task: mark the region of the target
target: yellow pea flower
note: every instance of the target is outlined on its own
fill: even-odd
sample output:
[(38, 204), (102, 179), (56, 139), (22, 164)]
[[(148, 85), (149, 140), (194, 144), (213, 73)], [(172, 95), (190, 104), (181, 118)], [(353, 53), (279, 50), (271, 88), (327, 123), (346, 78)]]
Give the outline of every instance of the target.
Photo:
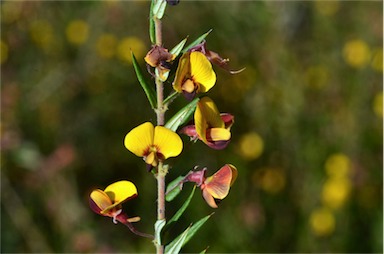
[(182, 141), (178, 134), (162, 126), (158, 126), (154, 127), (152, 123), (146, 122), (131, 130), (126, 136), (124, 140), (124, 144), (127, 149), (139, 157), (143, 157), (146, 163), (151, 166), (156, 167), (159, 161), (163, 161), (168, 158), (177, 156), (181, 153), (183, 146)]
[(204, 54), (200, 52), (187, 52), (180, 58), (175, 78), (173, 85), (174, 90), (180, 93), (183, 93), (187, 99), (191, 99), (195, 97), (196, 93), (204, 93), (208, 91), (215, 85), (216, 79), (216, 75), (212, 68), (212, 64), (210, 62)]
[[(119, 181), (107, 186), (105, 190), (96, 189), (91, 192), (89, 201), (91, 209), (96, 213), (104, 216), (108, 216), (113, 218), (114, 223), (117, 223), (116, 219), (120, 221), (122, 215), (122, 208), (121, 204), (124, 202), (137, 196), (138, 194), (136, 187), (132, 182), (123, 180), (124, 181)], [(136, 221), (140, 218), (136, 217), (128, 221)], [(123, 218), (126, 220), (127, 218)]]

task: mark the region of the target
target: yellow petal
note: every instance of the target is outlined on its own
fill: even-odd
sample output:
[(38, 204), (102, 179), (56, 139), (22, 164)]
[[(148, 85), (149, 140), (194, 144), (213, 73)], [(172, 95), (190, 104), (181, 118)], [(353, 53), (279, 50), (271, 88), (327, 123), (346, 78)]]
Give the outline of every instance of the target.
[(190, 53), (186, 53), (180, 58), (177, 70), (175, 75), (175, 79), (173, 85), (174, 90), (180, 93), (182, 92), (182, 85), (188, 73), (190, 73), (190, 63), (189, 59)]
[(146, 122), (136, 127), (129, 132), (126, 136), (124, 140), (124, 144), (127, 149), (136, 155), (141, 157), (145, 155), (145, 153), (148, 149), (153, 143), (154, 137), (154, 127), (152, 123), (148, 122)]
[(198, 103), (199, 110), (201, 110), (204, 117), (208, 123), (209, 127), (214, 128), (225, 128), (225, 124), (220, 115), (220, 113), (214, 102), (208, 97), (203, 97)]
[(162, 126), (156, 126), (155, 129), (154, 140), (154, 144), (157, 148), (159, 152), (163, 155), (165, 159), (169, 157), (173, 157), (177, 156), (181, 153), (183, 146), (183, 145), (182, 141), (178, 134)]
[(91, 199), (94, 203), (100, 210), (101, 211), (97, 211), (93, 208), (92, 208), (94, 211), (98, 213), (103, 210), (112, 205), (112, 202), (108, 195), (103, 191), (98, 189), (91, 192), (90, 197)]
[(215, 84), (216, 80), (216, 75), (212, 68), (212, 64), (210, 62), (204, 54), (200, 52), (191, 52), (190, 55), (191, 77), (192, 76), (195, 82), (200, 84), (200, 89), (196, 92), (204, 93), (211, 89)]
[(124, 180), (123, 181), (119, 181), (112, 184), (108, 186), (107, 187), (104, 191), (110, 198), (114, 205), (119, 204), (128, 199), (132, 197), (137, 196), (137, 188), (132, 182)]

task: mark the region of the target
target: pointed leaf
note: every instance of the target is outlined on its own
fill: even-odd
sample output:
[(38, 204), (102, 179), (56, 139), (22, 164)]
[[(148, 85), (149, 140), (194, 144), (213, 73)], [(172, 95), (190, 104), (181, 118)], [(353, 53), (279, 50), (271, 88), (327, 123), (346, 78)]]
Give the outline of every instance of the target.
[(131, 52), (132, 56), (132, 61), (135, 71), (137, 77), (139, 82), (143, 89), (150, 103), (152, 108), (155, 108), (157, 103), (156, 100), (156, 93), (154, 87), (147, 83), (147, 82), (144, 78), (142, 72), (142, 71), (137, 61), (135, 56), (134, 56), (133, 52)]
[(188, 227), (180, 236), (175, 239), (168, 245), (165, 248), (165, 253), (168, 254), (178, 254), (180, 251), (185, 242), (186, 239), (189, 231), (190, 229), (190, 227)]
[(166, 224), (166, 220), (157, 220), (154, 226), (155, 226), (155, 242), (157, 242), (160, 246), (161, 244), (161, 232), (163, 228)]
[(182, 53), (185, 53), (186, 52), (191, 48), (197, 45), (203, 41), (208, 35), (212, 30), (211, 28), (209, 31), (199, 37), (185, 48), (184, 49), (183, 51), (182, 49)]
[(192, 198), (195, 192), (196, 186), (195, 184), (194, 186), (191, 193), (184, 203), (181, 207), (175, 214), (167, 223), (167, 225), (168, 225), (174, 222), (178, 221), (178, 220), (184, 212), (189, 205)]
[(165, 100), (164, 98), (163, 104), (165, 105), (169, 105), (176, 97), (180, 95), (180, 93), (179, 93), (175, 91), (169, 95)]
[(154, 1), (151, 1), (150, 9), (149, 26), (149, 31), (150, 39), (152, 44), (156, 44), (155, 28), (154, 17), (153, 11)]
[(180, 53), (184, 46), (187, 40), (187, 38), (186, 38), (183, 40), (173, 48), (170, 51), (170, 53), (175, 55), (177, 57)]
[(180, 125), (181, 125), (188, 121), (191, 116), (195, 110), (196, 108), (197, 103), (200, 99), (198, 98), (196, 98), (193, 100), (172, 117), (166, 124), (165, 127), (172, 130), (176, 132), (176, 131)]
[[(174, 249), (176, 244), (181, 242), (181, 238), (185, 238), (182, 242), (181, 248), (182, 247), (195, 235), (195, 234), (214, 213), (211, 214), (201, 219), (191, 226), (186, 229), (182, 234), (177, 237), (170, 243), (165, 247), (165, 252), (167, 253), (172, 253), (167, 251), (169, 250), (173, 250)], [(185, 232), (188, 235), (184, 236)]]
[(154, 17), (158, 18), (156, 19), (161, 19), (163, 17), (167, 3), (166, 0), (152, 0), (154, 1), (153, 12)]
[(180, 182), (185, 178), (182, 176), (180, 176), (168, 184), (167, 188), (166, 189), (166, 201), (170, 202), (171, 201), (180, 193), (182, 189), (181, 188), (179, 185), (180, 185)]

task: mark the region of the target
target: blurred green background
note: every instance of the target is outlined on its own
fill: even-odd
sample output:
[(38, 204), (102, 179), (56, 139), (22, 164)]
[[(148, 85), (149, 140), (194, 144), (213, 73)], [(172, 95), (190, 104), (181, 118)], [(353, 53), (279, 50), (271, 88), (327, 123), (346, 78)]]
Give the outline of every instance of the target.
[[(168, 180), (186, 173), (196, 165), (208, 167), (210, 175), (226, 163), (237, 165), (239, 177), (228, 195), (216, 210), (210, 208), (197, 192), (190, 207), (172, 232), (177, 236), (189, 223), (215, 211), (214, 215), (184, 249), (184, 252), (199, 252), (210, 245), (208, 252), (355, 252), (383, 252), (383, 92), (383, 2), (379, 1), (181, 1), (178, 6), (168, 6), (163, 22), (164, 46), (170, 48), (189, 35), (189, 42), (213, 28), (207, 39), (208, 48), (229, 59), (231, 69), (247, 68), (241, 73), (234, 76), (214, 65), (218, 79), (216, 85), (209, 93), (221, 112), (231, 112), (236, 116), (230, 145), (223, 151), (213, 151), (199, 141), (193, 145), (184, 136), (185, 146), (181, 156), (171, 160), (172, 168)], [(142, 160), (124, 148), (123, 139), (130, 129), (146, 121), (157, 121), (135, 76), (130, 58), (131, 48), (145, 69), (143, 58), (150, 47), (148, 32), (149, 1), (1, 1), (1, 252), (76, 252), (155, 252), (152, 243), (133, 234), (123, 225), (114, 225), (111, 219), (94, 214), (88, 207), (88, 195), (93, 188), (103, 189), (110, 183), (123, 179), (131, 180), (138, 186), (139, 196), (123, 205), (129, 216), (140, 216), (143, 220), (135, 225), (139, 231), (152, 233), (156, 215), (156, 183), (151, 174), (147, 173)], [(166, 206), (168, 217), (177, 210), (193, 185), (186, 184), (181, 197)], [(168, 118), (187, 102), (181, 96), (172, 105), (166, 116)], [(171, 83), (166, 83), (166, 93), (171, 93)]]

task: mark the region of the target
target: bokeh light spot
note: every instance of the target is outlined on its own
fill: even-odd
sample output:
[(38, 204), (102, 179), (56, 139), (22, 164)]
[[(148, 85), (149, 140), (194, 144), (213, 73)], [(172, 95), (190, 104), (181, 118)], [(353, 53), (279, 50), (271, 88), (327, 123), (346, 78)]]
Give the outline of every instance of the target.
[(345, 62), (349, 65), (356, 68), (361, 68), (365, 66), (369, 63), (371, 55), (370, 49), (366, 42), (362, 40), (358, 39), (354, 40), (351, 40), (347, 42), (344, 46), (343, 50), (343, 54)]
[(348, 198), (351, 190), (352, 185), (350, 180), (347, 178), (330, 178), (324, 183), (322, 191), (322, 200), (324, 204), (325, 205), (330, 208), (334, 209), (338, 209), (342, 207), (344, 205)]
[(0, 42), (0, 64), (1, 64), (5, 63), (8, 58), (8, 46), (2, 39)]
[(382, 48), (378, 48), (378, 49), (373, 50), (372, 56), (372, 60), (371, 65), (373, 69), (379, 72), (383, 72), (383, 52)]
[(132, 63), (131, 52), (132, 51), (137, 59), (141, 59), (145, 56), (147, 47), (145, 45), (143, 41), (136, 37), (125, 37), (119, 42), (117, 50), (118, 56), (121, 60), (126, 62), (130, 64)]
[(66, 29), (66, 32), (67, 40), (71, 43), (75, 45), (79, 45), (83, 44), (87, 41), (89, 34), (89, 28), (88, 24), (85, 21), (81, 20), (72, 20), (68, 25)]
[(325, 163), (325, 169), (328, 175), (332, 177), (343, 177), (347, 176), (350, 172), (351, 168), (351, 163), (349, 157), (344, 154), (340, 153), (339, 153), (329, 156)]
[(264, 147), (264, 143), (262, 138), (255, 132), (252, 132), (245, 134), (240, 138), (239, 145), (239, 151), (241, 156), (245, 159), (252, 160), (257, 158), (262, 154)]
[(117, 38), (112, 34), (102, 34), (98, 39), (96, 43), (96, 50), (99, 56), (107, 59), (113, 57), (115, 53), (116, 49), (117, 42)]
[(267, 192), (271, 194), (276, 194), (280, 192), (280, 191), (284, 189), (286, 183), (286, 179), (285, 174), (282, 169), (278, 168), (262, 168), (264, 169), (257, 170), (253, 175), (253, 179), (254, 184), (266, 192)]
[(4, 23), (9, 24), (14, 22), (18, 20), (20, 17), (21, 12), (22, 8), (22, 2), (20, 1), (3, 1), (1, 5), (1, 22)]
[(53, 29), (51, 23), (46, 20), (34, 20), (30, 25), (29, 29), (31, 38), (34, 43), (39, 47), (46, 51), (49, 51), (53, 46), (54, 40)]
[(332, 1), (316, 0), (315, 3), (316, 10), (321, 14), (325, 16), (331, 16), (335, 14), (339, 9), (339, 2), (337, 1)]
[(378, 93), (377, 93), (374, 98), (373, 103), (373, 110), (377, 116), (382, 118), (383, 116), (383, 93), (382, 91)]
[(324, 208), (319, 208), (315, 210), (311, 213), (309, 221), (310, 221), (310, 225), (314, 234), (318, 236), (325, 236), (329, 235), (334, 232), (335, 226), (335, 219), (334, 215), (331, 210), (328, 209), (323, 207)]

